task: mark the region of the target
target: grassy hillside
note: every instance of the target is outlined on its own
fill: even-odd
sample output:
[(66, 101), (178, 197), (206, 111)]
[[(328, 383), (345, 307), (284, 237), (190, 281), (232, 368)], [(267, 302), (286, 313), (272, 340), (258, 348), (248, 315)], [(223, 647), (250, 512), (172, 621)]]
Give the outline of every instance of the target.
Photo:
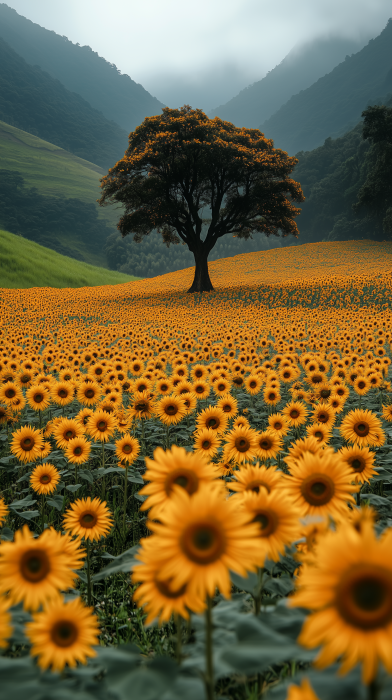
[(0, 229), (0, 288), (22, 289), (36, 287), (75, 288), (87, 286), (96, 286), (121, 284), (138, 279), (131, 276), (97, 267), (68, 258), (38, 244)]
[(80, 46), (61, 36), (30, 21), (5, 4), (0, 3), (0, 36), (21, 56), (31, 65), (38, 66), (62, 83), (67, 89), (80, 95), (107, 118), (116, 122), (128, 133), (133, 130), (148, 116), (158, 115), (164, 105), (128, 76), (120, 72), (115, 65), (101, 57), (88, 46)]
[(302, 150), (307, 151), (322, 145), (326, 138), (339, 136), (355, 126), (368, 102), (383, 98), (392, 91), (392, 19), (390, 19), (381, 34), (370, 41), (362, 50), (345, 60), (330, 72), (308, 88), (295, 95), (273, 115), (260, 125), (260, 130), (275, 141), (275, 146), (287, 151), (292, 155)]

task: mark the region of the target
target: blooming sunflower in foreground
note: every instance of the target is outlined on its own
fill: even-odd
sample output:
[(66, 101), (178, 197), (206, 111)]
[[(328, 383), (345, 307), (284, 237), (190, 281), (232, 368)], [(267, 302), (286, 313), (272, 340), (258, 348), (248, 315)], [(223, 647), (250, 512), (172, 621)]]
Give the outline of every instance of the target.
[(155, 406), (155, 412), (161, 422), (168, 426), (177, 424), (186, 416), (187, 410), (184, 402), (180, 396), (165, 396), (157, 402)]
[(237, 426), (225, 436), (226, 442), (224, 450), (224, 455), (225, 459), (230, 461), (232, 459), (238, 463), (249, 461), (255, 458), (257, 453), (258, 445), (257, 433), (251, 428)]
[(5, 503), (4, 499), (0, 497), (0, 525), (2, 525), (5, 521), (7, 517), (8, 513), (8, 507)]
[(24, 525), (22, 529), (16, 532), (13, 542), (2, 542), (0, 549), (0, 593), (8, 593), (11, 604), (16, 604), (23, 601), (25, 609), (35, 610), (49, 599), (56, 597), (59, 591), (72, 587), (76, 575), (69, 569), (67, 557), (63, 550), (61, 540), (54, 532), (49, 529), (45, 530), (38, 538), (34, 538), (27, 525)]
[(315, 662), (317, 667), (324, 668), (340, 657), (342, 661), (341, 673), (346, 673), (358, 663), (362, 663), (362, 675), (364, 683), (368, 684), (376, 677), (379, 661), (383, 663), (388, 672), (392, 674), (392, 533), (391, 528), (378, 540), (372, 527), (368, 522), (358, 531), (350, 525), (342, 526), (335, 532), (326, 533), (311, 562), (303, 566), (299, 580), (299, 589), (290, 601), (291, 605), (307, 608), (314, 612), (306, 619), (298, 641), (308, 648), (323, 647)]
[(248, 491), (258, 493), (264, 488), (268, 493), (277, 488), (280, 490), (284, 487), (283, 473), (272, 467), (268, 468), (263, 465), (246, 465), (242, 466), (235, 472), (234, 477), (229, 486), (230, 490), (242, 494)]
[(116, 427), (116, 418), (104, 410), (97, 410), (88, 420), (87, 429), (89, 434), (92, 436), (95, 441), (107, 442), (114, 432)]
[(0, 600), (0, 648), (6, 648), (8, 643), (7, 640), (11, 637), (13, 629), (11, 623), (11, 616), (8, 610), (9, 606), (9, 602), (6, 597), (1, 597)]
[(90, 455), (91, 449), (91, 445), (89, 441), (83, 436), (77, 436), (67, 442), (64, 452), (68, 462), (75, 464), (82, 464), (88, 461)]
[(285, 477), (285, 487), (288, 491), (293, 503), (301, 509), (303, 515), (337, 516), (346, 515), (348, 510), (348, 503), (355, 504), (352, 493), (358, 490), (357, 486), (352, 485), (352, 471), (349, 466), (340, 459), (338, 453), (334, 453), (331, 449), (327, 448), (317, 454), (305, 453), (295, 461), (289, 463), (290, 475)]
[(49, 463), (45, 463), (34, 468), (30, 476), (30, 486), (39, 494), (50, 494), (55, 490), (60, 479), (60, 474), (54, 465)]
[(361, 448), (355, 445), (343, 448), (338, 452), (341, 458), (352, 470), (356, 483), (363, 483), (366, 481), (368, 482), (378, 472), (373, 468), (375, 455), (367, 448)]
[(369, 410), (360, 409), (356, 409), (349, 412), (344, 418), (340, 426), (340, 432), (343, 438), (348, 441), (361, 446), (376, 445), (382, 430), (381, 423), (377, 416)]
[(65, 514), (63, 521), (64, 529), (69, 530), (72, 534), (91, 540), (98, 540), (108, 534), (113, 524), (112, 516), (105, 502), (100, 501), (97, 497), (93, 499), (89, 498), (77, 499), (71, 506)]
[(150, 482), (141, 489), (140, 493), (149, 497), (141, 506), (141, 510), (154, 509), (149, 516), (154, 517), (172, 496), (176, 485), (185, 490), (191, 495), (197, 491), (202, 485), (211, 483), (218, 475), (216, 469), (203, 454), (187, 452), (184, 448), (173, 445), (171, 449), (166, 451), (159, 447), (154, 451), (154, 459), (145, 458), (147, 469), (143, 476), (144, 480)]
[(74, 439), (73, 438), (82, 436), (84, 432), (82, 425), (74, 419), (65, 418), (61, 418), (58, 422), (53, 429), (52, 433), (58, 447), (65, 448), (70, 440)]
[(141, 563), (133, 568), (132, 583), (141, 583), (134, 593), (133, 598), (139, 606), (143, 606), (147, 614), (146, 625), (158, 618), (160, 623), (167, 622), (174, 613), (186, 619), (189, 617), (189, 610), (198, 613), (202, 612), (205, 607), (205, 602), (196, 595), (189, 595), (187, 582), (175, 589), (170, 579), (164, 580), (160, 578), (161, 561), (156, 556), (157, 537), (153, 536), (142, 541), (143, 545), (137, 556)]
[(213, 596), (217, 586), (227, 599), (231, 596), (230, 570), (247, 577), (247, 571), (254, 571), (264, 563), (264, 554), (260, 547), (258, 523), (250, 523), (248, 513), (240, 510), (236, 499), (226, 499), (221, 484), (204, 486), (191, 496), (183, 489), (177, 489), (166, 509), (160, 515), (160, 523), (150, 521), (149, 526), (156, 534), (156, 556), (160, 563), (159, 578), (164, 581), (170, 580), (173, 589), (178, 590), (186, 584), (190, 595), (205, 601), (206, 595)]
[(244, 491), (240, 505), (250, 516), (252, 521), (259, 524), (259, 535), (261, 539), (261, 544), (268, 558), (277, 561), (284, 552), (286, 545), (292, 544), (300, 535), (300, 521), (301, 511), (293, 506), (289, 498), (281, 489), (268, 493), (264, 488), (257, 493), (250, 491)]
[(34, 461), (40, 457), (44, 444), (43, 437), (40, 431), (34, 429), (29, 426), (23, 426), (12, 434), (12, 440), (10, 448), (11, 453), (15, 455), (22, 462)]
[(116, 450), (116, 455), (121, 461), (126, 463), (130, 465), (135, 461), (139, 454), (140, 450), (140, 446), (139, 441), (135, 438), (128, 434), (125, 434), (123, 437), (115, 442)]
[(88, 657), (96, 657), (96, 651), (91, 647), (98, 644), (99, 630), (99, 623), (91, 608), (85, 607), (79, 597), (66, 603), (60, 595), (56, 600), (50, 601), (46, 604), (43, 611), (33, 615), (33, 621), (26, 624), (26, 633), (32, 644), (31, 654), (38, 657), (38, 664), (42, 670), (50, 668), (54, 671), (61, 672), (65, 666), (75, 667), (78, 662), (85, 664)]

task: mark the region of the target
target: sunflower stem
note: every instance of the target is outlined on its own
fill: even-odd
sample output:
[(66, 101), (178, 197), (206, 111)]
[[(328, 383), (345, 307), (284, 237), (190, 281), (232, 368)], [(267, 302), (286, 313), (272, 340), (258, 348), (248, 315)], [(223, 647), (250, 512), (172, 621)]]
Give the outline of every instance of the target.
[(124, 494), (123, 515), (123, 526), (124, 540), (126, 537), (126, 516), (127, 500), (128, 478), (128, 463), (125, 468), (125, 481)]
[(168, 450), (170, 446), (169, 439), (170, 439), (169, 436), (169, 426), (166, 426), (166, 438), (167, 448)]
[(182, 619), (179, 614), (175, 613), (174, 616), (176, 627), (176, 658), (179, 665), (181, 664), (182, 658)]
[(91, 579), (90, 558), (90, 543), (88, 539), (86, 539), (87, 564), (87, 598), (88, 606), (91, 606)]
[(205, 678), (206, 696), (207, 700), (214, 700), (214, 685), (213, 662), (212, 626), (212, 600), (210, 596), (207, 596), (207, 607), (205, 615), (206, 629), (206, 639), (205, 643), (206, 653), (206, 667)]
[(374, 679), (368, 686), (368, 692), (367, 694), (368, 700), (378, 700), (379, 696), (379, 690), (380, 688), (378, 684), (376, 679)]
[(144, 422), (142, 418), (141, 420), (141, 430), (142, 436), (141, 434), (142, 440), (142, 447), (143, 453), (145, 456), (146, 452), (145, 435)]

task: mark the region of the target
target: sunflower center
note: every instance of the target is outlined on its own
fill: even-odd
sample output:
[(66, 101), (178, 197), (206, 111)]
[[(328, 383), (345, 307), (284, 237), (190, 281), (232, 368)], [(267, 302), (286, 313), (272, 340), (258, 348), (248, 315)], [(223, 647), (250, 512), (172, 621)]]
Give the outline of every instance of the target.
[(206, 425), (207, 428), (211, 428), (212, 429), (219, 426), (219, 424), (216, 418), (211, 418), (207, 420)]
[(122, 451), (127, 454), (128, 454), (132, 452), (132, 446), (129, 444), (125, 444), (124, 446), (123, 444)]
[(369, 630), (387, 626), (392, 621), (392, 573), (384, 568), (373, 565), (360, 564), (345, 573), (336, 589), (336, 604), (340, 614), (349, 624), (364, 630)]
[(33, 397), (35, 402), (38, 403), (42, 402), (44, 397), (43, 398), (43, 394), (39, 393), (33, 395), (35, 396)]
[(367, 436), (370, 430), (369, 427), (370, 426), (366, 423), (362, 422), (354, 425), (354, 431), (358, 436), (363, 437)]
[(320, 375), (314, 375), (311, 380), (313, 384), (317, 384), (322, 382), (323, 381), (323, 377)]
[(180, 588), (174, 591), (172, 590), (171, 585), (171, 581), (169, 580), (162, 581), (162, 580), (155, 579), (155, 585), (158, 590), (165, 598), (174, 599), (178, 598), (184, 595), (186, 591), (186, 583)]
[(178, 411), (178, 407), (174, 404), (170, 404), (165, 407), (165, 413), (170, 416), (176, 415), (176, 414)]
[(164, 486), (167, 496), (171, 496), (173, 485), (175, 484), (185, 489), (189, 494), (193, 494), (197, 491), (199, 484), (199, 480), (197, 475), (191, 470), (186, 469), (182, 468), (177, 469), (172, 471), (166, 478)]
[(204, 392), (204, 387), (200, 385), (197, 385), (195, 389), (196, 393), (200, 394)]
[(51, 639), (54, 644), (59, 647), (68, 647), (72, 645), (77, 641), (78, 637), (78, 629), (76, 625), (72, 622), (68, 620), (64, 620), (56, 622), (51, 631)]
[(211, 446), (211, 441), (209, 440), (204, 440), (202, 443), (202, 448), (206, 450), (208, 450)]
[(276, 530), (277, 526), (277, 518), (275, 513), (268, 511), (259, 511), (253, 519), (253, 522), (257, 522), (260, 524), (261, 536), (263, 537), (267, 537), (272, 534)]
[(253, 389), (257, 387), (257, 382), (255, 381), (251, 381), (249, 384), (250, 388)]
[(325, 399), (330, 397), (329, 396), (331, 395), (331, 390), (329, 389), (322, 389), (320, 392), (320, 397)]
[(293, 409), (290, 413), (290, 417), (293, 419), (295, 419), (299, 417), (299, 411), (297, 409)]
[(319, 441), (323, 439), (323, 433), (319, 430), (317, 430), (314, 434), (314, 435)]
[(67, 440), (70, 440), (73, 436), (74, 438), (74, 431), (70, 430), (67, 430), (64, 436)]
[(247, 452), (248, 451), (250, 447), (250, 443), (248, 439), (244, 437), (237, 437), (235, 440), (235, 446), (238, 452), (243, 453)]
[(60, 398), (65, 398), (69, 395), (68, 394), (67, 390), (63, 389), (60, 389), (59, 394)]
[(148, 409), (148, 407), (146, 403), (144, 402), (137, 402), (135, 405), (135, 410), (139, 412), (146, 412)]
[(34, 448), (34, 441), (30, 438), (28, 436), (21, 441), (21, 447), (22, 447), (24, 451), (28, 451)]
[(333, 481), (328, 475), (320, 473), (316, 473), (311, 475), (310, 475), (303, 480), (301, 487), (301, 493), (307, 503), (314, 506), (321, 506), (327, 504), (333, 498), (335, 491), (335, 487)]
[(74, 449), (74, 455), (76, 456), (80, 456), (82, 454), (82, 450), (81, 446), (76, 446)]
[(93, 389), (87, 389), (85, 393), (85, 397), (90, 399), (94, 397), (95, 393)]
[(34, 583), (39, 583), (47, 576), (50, 571), (50, 564), (48, 556), (44, 550), (33, 549), (24, 553), (21, 559), (20, 566), (20, 572), (23, 578), (28, 581)]
[(277, 430), (281, 430), (283, 426), (281, 422), (275, 422), (273, 426), (274, 429)]
[(50, 482), (51, 480), (50, 476), (48, 474), (44, 474), (40, 477), (40, 481), (42, 484), (46, 484)]
[(106, 430), (107, 426), (107, 422), (102, 420), (98, 422), (97, 427), (99, 431), (104, 432)]
[(230, 404), (225, 404), (222, 408), (223, 412), (227, 412), (227, 413), (231, 412), (232, 408)]
[(16, 394), (16, 391), (12, 388), (8, 388), (10, 389), (6, 389), (5, 394), (6, 397), (9, 398), (14, 398)]
[(226, 549), (226, 539), (225, 534), (222, 528), (219, 524), (214, 522), (200, 522), (192, 525), (185, 529), (181, 538), (181, 548), (185, 555), (193, 562), (202, 565), (208, 565), (218, 560)]
[(97, 515), (94, 513), (86, 512), (81, 515), (80, 520), (80, 525), (85, 528), (88, 529), (92, 528), (96, 525), (97, 521)]
[(218, 391), (224, 391), (226, 387), (226, 385), (222, 383), (219, 383), (218, 386)]
[(267, 450), (271, 449), (272, 445), (272, 441), (271, 441), (267, 439), (262, 439), (259, 444), (260, 448), (267, 451)]
[(260, 491), (260, 487), (264, 487), (267, 491), (269, 494), (270, 492), (270, 487), (267, 483), (262, 480), (254, 480), (249, 482), (246, 486), (246, 491), (251, 491), (255, 493), (259, 493)]

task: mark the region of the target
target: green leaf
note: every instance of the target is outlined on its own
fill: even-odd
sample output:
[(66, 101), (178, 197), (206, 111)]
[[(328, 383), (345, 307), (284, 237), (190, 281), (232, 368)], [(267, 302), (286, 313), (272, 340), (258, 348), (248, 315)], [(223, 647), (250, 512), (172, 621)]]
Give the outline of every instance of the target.
[(36, 499), (33, 499), (31, 495), (28, 495), (23, 499), (16, 501), (14, 501), (8, 506), (14, 510), (18, 510), (22, 508), (28, 507), (36, 503)]
[(34, 518), (39, 516), (40, 514), (40, 512), (36, 510), (31, 510), (33, 511), (26, 511), (22, 512), (16, 511), (19, 516), (27, 520), (31, 520)]
[(93, 475), (92, 474), (89, 470), (85, 469), (81, 469), (80, 471), (79, 469), (79, 477), (87, 481), (92, 484), (94, 481)]
[(56, 508), (59, 512), (62, 512), (64, 503), (64, 496), (60, 495), (55, 495), (50, 498), (47, 499), (47, 504), (52, 507)]
[(292, 579), (287, 577), (275, 578), (269, 578), (263, 585), (263, 589), (270, 593), (274, 596), (285, 597), (293, 590), (294, 586)]
[(77, 485), (72, 485), (66, 486), (66, 490), (67, 490), (73, 493), (79, 490), (79, 488), (83, 485), (79, 484), (75, 484)]
[(99, 572), (92, 577), (92, 581), (99, 581), (113, 574), (121, 572), (131, 572), (133, 568), (139, 561), (135, 559), (135, 555), (138, 551), (140, 547), (137, 545), (127, 550), (117, 557), (111, 560), (111, 562)]
[(248, 577), (245, 578), (234, 572), (230, 572), (231, 582), (240, 590), (246, 591), (250, 593), (254, 596), (258, 594), (259, 582), (258, 574), (251, 572), (248, 573)]
[(3, 527), (0, 531), (0, 539), (7, 541), (13, 541), (14, 535), (14, 533), (11, 529), (7, 527)]

